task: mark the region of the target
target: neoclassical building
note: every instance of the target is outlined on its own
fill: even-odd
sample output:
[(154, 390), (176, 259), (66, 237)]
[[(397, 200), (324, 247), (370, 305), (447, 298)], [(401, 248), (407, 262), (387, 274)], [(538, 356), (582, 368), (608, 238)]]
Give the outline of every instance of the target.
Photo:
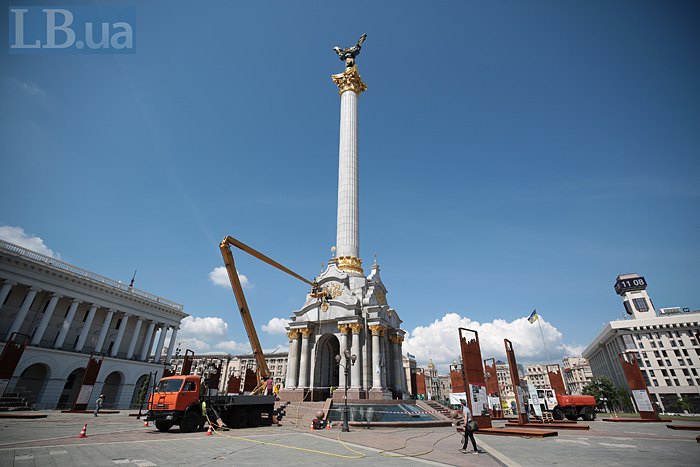
[[(405, 333), (400, 327), (401, 321), (396, 311), (388, 305), (386, 298), (387, 290), (379, 275), (380, 268), (375, 259), (370, 275), (365, 277), (359, 251), (359, 172), (358, 116), (359, 95), (367, 89), (354, 62), (365, 36), (355, 46), (336, 50), (345, 64), (344, 72), (331, 76), (340, 93), (340, 127), (336, 256), (332, 258), (327, 267), (315, 280), (325, 296), (320, 299), (308, 294), (305, 304), (292, 315), (287, 331), (290, 341), (288, 363), (284, 397), (298, 400), (309, 396), (328, 394), (331, 387), (344, 388), (347, 369), (349, 388), (348, 397), (354, 399), (383, 399), (393, 397), (402, 397), (407, 388), (403, 366), (402, 345)], [(348, 369), (344, 355), (347, 350), (354, 360)], [(334, 392), (334, 398), (342, 398), (343, 391)]]
[[(105, 407), (129, 408), (148, 372), (157, 371), (159, 379), (169, 362), (176, 343), (176, 336), (181, 320), (186, 317), (182, 305), (11, 243), (0, 240), (0, 351), (15, 332), (28, 343), (11, 377), (0, 381), (0, 392), (16, 392), (29, 397), (37, 409), (69, 408), (77, 398), (90, 354), (104, 357), (90, 398), (91, 404), (100, 392), (105, 394)], [(171, 341), (164, 353), (165, 340), (169, 333)]]

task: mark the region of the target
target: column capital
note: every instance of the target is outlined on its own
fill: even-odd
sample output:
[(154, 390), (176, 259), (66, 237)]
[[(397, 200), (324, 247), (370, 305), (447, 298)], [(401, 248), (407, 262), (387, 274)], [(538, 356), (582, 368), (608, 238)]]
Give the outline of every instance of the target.
[(337, 324), (337, 328), (338, 328), (341, 334), (347, 334), (350, 329), (350, 325), (346, 323), (344, 324)]
[(9, 285), (13, 287), (18, 285), (18, 283), (9, 279), (4, 279), (3, 281), (3, 285)]
[(353, 323), (349, 325), (351, 329), (353, 334), (358, 334), (361, 332), (362, 328), (362, 324), (358, 323)]
[(75, 298), (73, 299), (72, 299), (71, 303), (74, 303), (78, 304), (82, 303), (82, 300)]
[(373, 336), (378, 335), (376, 336), (381, 336), (385, 335), (386, 331), (386, 327), (383, 326), (379, 324), (373, 324), (375, 325), (370, 325), (369, 328), (371, 331)]
[(59, 299), (63, 297), (63, 295), (57, 292), (52, 292), (51, 295), (52, 299), (54, 297), (60, 298)]
[(28, 290), (31, 292), (40, 292), (42, 289), (36, 286), (30, 286)]
[(388, 336), (391, 343), (394, 344), (402, 344), (403, 340), (404, 342), (404, 337), (400, 335), (396, 334), (394, 334)]
[(313, 329), (311, 328), (303, 328), (298, 331), (301, 333), (302, 337), (306, 339), (313, 334)]
[(287, 333), (287, 335), (290, 341), (294, 341), (293, 340), (298, 338), (300, 334), (300, 330), (298, 329), (290, 329)]
[(367, 90), (367, 85), (362, 80), (362, 79), (355, 65), (344, 70), (343, 73), (331, 75), (331, 78), (338, 87), (341, 95), (346, 91), (353, 91), (358, 95)]

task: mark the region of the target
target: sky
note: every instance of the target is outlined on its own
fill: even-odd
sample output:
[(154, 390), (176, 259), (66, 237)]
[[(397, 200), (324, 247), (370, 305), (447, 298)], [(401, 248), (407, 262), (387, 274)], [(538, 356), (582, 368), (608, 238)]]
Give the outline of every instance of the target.
[[(442, 370), (458, 356), (458, 326), (479, 330), (483, 357), (503, 357), (503, 338), (511, 339), (520, 362), (538, 362), (581, 353), (607, 322), (625, 314), (613, 287), (617, 274), (635, 272), (646, 277), (655, 306), (700, 308), (700, 60), (700, 4), (680, 1), (555, 1), (233, 2), (228, 1), (184, 2), (154, 0), (147, 2), (71, 2), (97, 6), (132, 5), (136, 12), (133, 54), (10, 54), (8, 33), (0, 33), (0, 237), (116, 280), (129, 281), (136, 269), (136, 287), (183, 304), (189, 314), (177, 339), (198, 352), (242, 352), (248, 348), (246, 335), (224, 272), (218, 244), (225, 235), (233, 235), (309, 279), (320, 272), (335, 242), (340, 97), (329, 76), (344, 69), (331, 47), (349, 47), (364, 33), (368, 34), (356, 64), (369, 89), (359, 97), (360, 251), (367, 273), (376, 253), (391, 304), (397, 311), (408, 334), (403, 348), (424, 365), (431, 358)], [(243, 254), (235, 257), (263, 347), (288, 346), (283, 325), (304, 302), (308, 286)], [(537, 308), (547, 353), (538, 326), (524, 319)], [(0, 24), (9, 25), (8, 2), (4, 2)], [(9, 3), (57, 5), (47, 1)]]

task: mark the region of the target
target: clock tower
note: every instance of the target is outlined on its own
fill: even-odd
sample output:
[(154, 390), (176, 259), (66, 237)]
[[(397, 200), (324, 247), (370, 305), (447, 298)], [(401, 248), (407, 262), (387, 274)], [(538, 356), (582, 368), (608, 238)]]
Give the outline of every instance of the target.
[(614, 286), (616, 293), (622, 297), (625, 311), (634, 318), (646, 318), (656, 316), (656, 311), (650, 298), (646, 291), (647, 285), (645, 278), (634, 273), (619, 275)]

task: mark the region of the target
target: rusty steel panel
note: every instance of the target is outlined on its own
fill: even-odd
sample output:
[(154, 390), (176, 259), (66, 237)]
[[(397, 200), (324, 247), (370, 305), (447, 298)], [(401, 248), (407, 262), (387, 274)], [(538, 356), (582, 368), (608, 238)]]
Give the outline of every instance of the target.
[(84, 411), (87, 407), (92, 397), (93, 388), (97, 379), (104, 357), (105, 356), (92, 354), (90, 356), (77, 397), (73, 405), (71, 411)]
[(504, 339), (505, 348), (508, 361), (511, 378), (515, 394), (515, 398), (518, 414), (518, 422), (522, 424), (529, 423), (528, 415), (524, 412), (524, 408), (521, 403), (521, 398), (518, 391), (522, 391), (517, 367), (517, 363), (511, 341)]
[(181, 372), (181, 375), (190, 375), (194, 357), (194, 353), (191, 349), (187, 349), (183, 357), (183, 364)]
[(27, 345), (29, 336), (17, 333), (12, 333), (4, 348), (0, 357), (0, 379), (11, 379), (16, 368)]
[(493, 358), (483, 360), (487, 392), (489, 396), (498, 398), (499, 405), (496, 411), (493, 407), (489, 407), (493, 419), (502, 418), (503, 411), (502, 406), (503, 401), (501, 397), (497, 376), (496, 365), (496, 360)]
[(416, 375), (416, 396), (419, 394), (423, 394), (426, 398), (427, 396), (427, 392), (426, 387), (425, 376), (423, 372), (417, 372)]
[(256, 388), (258, 383), (256, 371), (255, 373), (250, 367), (246, 368), (244, 383), (244, 392), (252, 392)]
[(209, 387), (212, 388), (218, 389), (219, 387), (221, 371), (221, 364), (219, 364), (215, 371), (209, 376)]
[(240, 392), (240, 385), (241, 381), (239, 377), (232, 375), (231, 376), (228, 381), (227, 388), (227, 393), (232, 394), (239, 394)]
[[(463, 375), (464, 384), (467, 394), (467, 401), (474, 418), (481, 428), (492, 428), (490, 415), (482, 415), (480, 411), (476, 407), (472, 407), (472, 395), (468, 385), (475, 385), (482, 386), (486, 393), (486, 382), (484, 374), (483, 364), (478, 335), (476, 331), (464, 328), (459, 328), (460, 347), (462, 359)], [(474, 336), (468, 339), (470, 333)]]
[[(550, 383), (551, 388), (554, 390), (555, 394), (563, 395), (567, 395), (566, 387), (563, 380), (563, 376), (559, 365), (555, 364), (549, 365), (549, 363), (546, 367), (548, 376)], [(550, 371), (550, 368), (555, 368), (555, 371)]]
[(451, 386), (453, 393), (458, 393), (465, 392), (464, 380), (463, 371), (454, 369), (450, 371)]
[[(634, 398), (634, 391), (644, 391), (650, 402), (652, 401), (637, 360), (634, 354), (630, 353), (619, 353), (619, 358), (626, 380)], [(659, 415), (653, 410), (639, 410), (640, 416), (642, 419), (653, 420), (660, 420)]]

